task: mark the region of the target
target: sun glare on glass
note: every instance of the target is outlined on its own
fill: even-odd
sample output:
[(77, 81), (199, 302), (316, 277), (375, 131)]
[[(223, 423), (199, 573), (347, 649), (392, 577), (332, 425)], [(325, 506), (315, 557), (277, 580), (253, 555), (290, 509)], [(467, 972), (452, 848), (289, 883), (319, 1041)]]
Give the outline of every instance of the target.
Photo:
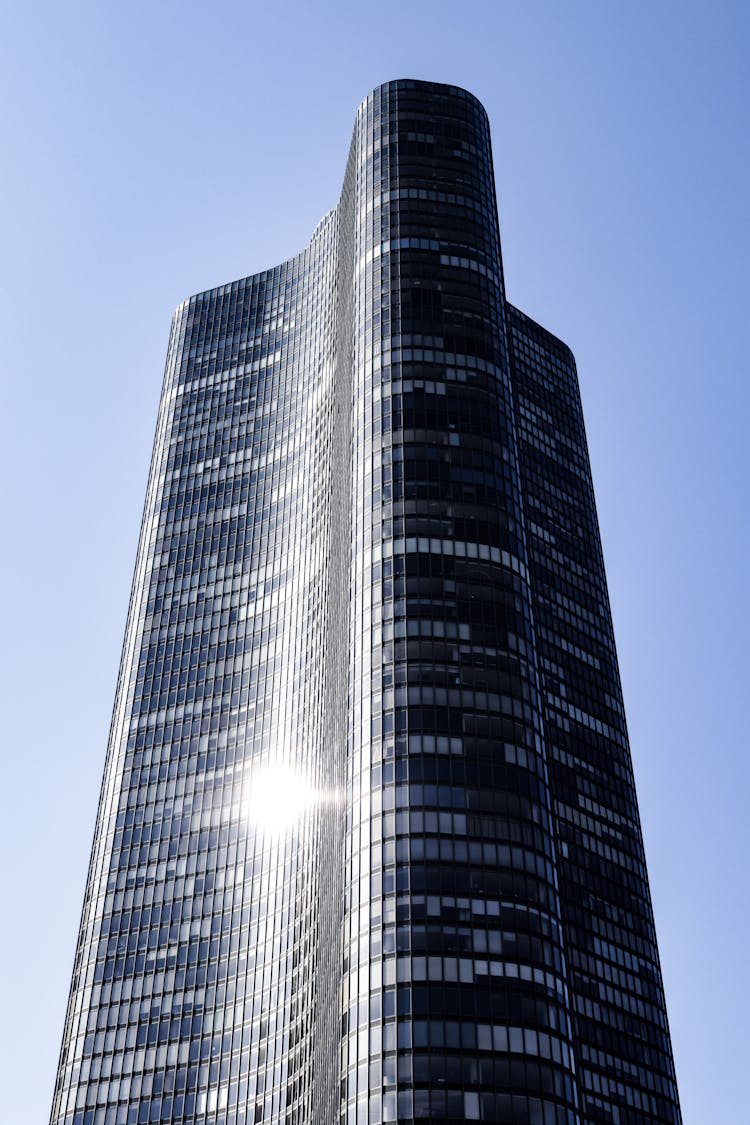
[(254, 770), (247, 781), (247, 790), (243, 805), (243, 814), (250, 826), (267, 835), (283, 835), (296, 826), (307, 809), (311, 807), (317, 797), (315, 791), (303, 777), (288, 766), (279, 764), (268, 764)]

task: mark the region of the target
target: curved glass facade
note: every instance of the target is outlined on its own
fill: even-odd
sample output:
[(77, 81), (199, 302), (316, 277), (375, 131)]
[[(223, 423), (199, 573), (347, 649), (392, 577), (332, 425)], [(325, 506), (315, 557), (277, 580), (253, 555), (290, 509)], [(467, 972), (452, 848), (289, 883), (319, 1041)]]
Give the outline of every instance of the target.
[(488, 122), (478, 100), (456, 87), (402, 80), (379, 87), (359, 106), (341, 198), (299, 256), (274, 269), (190, 298), (175, 313), (51, 1125), (341, 1123), (494, 1121), (559, 1125), (680, 1121), (575, 369), (567, 348), (505, 302)]

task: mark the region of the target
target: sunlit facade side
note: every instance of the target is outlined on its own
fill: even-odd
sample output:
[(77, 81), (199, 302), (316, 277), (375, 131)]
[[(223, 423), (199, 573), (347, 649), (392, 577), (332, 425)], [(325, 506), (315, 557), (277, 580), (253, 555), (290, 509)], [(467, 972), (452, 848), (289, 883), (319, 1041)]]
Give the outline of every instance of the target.
[(50, 1125), (339, 1123), (488, 1121), (548, 1125), (679, 1123), (680, 1118), (575, 369), (567, 348), (505, 302), (488, 122), (478, 100), (456, 87), (402, 80), (375, 89), (358, 109), (341, 198), (302, 254), (278, 267), (188, 299), (174, 317), (101, 799)]

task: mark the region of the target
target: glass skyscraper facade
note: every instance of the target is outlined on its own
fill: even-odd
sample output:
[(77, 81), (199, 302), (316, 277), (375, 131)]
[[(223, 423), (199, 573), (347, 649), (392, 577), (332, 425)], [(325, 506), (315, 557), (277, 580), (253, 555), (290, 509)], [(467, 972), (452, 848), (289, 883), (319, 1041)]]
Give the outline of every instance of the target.
[(456, 87), (402, 80), (374, 89), (358, 109), (340, 200), (300, 255), (273, 269), (188, 298), (174, 316), (97, 823), (50, 1125), (143, 1125), (147, 1122), (300, 1125), (483, 1121), (533, 1125), (640, 1125), (681, 1121), (575, 365), (567, 346), (506, 302), (488, 122), (479, 101)]

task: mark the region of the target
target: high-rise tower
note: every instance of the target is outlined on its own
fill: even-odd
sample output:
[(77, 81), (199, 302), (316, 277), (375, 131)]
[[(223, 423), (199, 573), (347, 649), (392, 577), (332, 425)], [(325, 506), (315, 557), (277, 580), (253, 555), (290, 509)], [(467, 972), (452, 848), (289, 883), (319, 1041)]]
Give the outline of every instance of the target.
[(52, 1113), (51, 1125), (176, 1123), (318, 1125), (482, 1121), (539, 1125), (679, 1123), (680, 1115), (575, 367), (570, 349), (505, 301), (488, 122), (477, 99), (456, 87), (402, 80), (377, 88), (359, 107), (340, 201), (301, 254), (273, 269), (191, 297), (174, 316), (104, 779)]

